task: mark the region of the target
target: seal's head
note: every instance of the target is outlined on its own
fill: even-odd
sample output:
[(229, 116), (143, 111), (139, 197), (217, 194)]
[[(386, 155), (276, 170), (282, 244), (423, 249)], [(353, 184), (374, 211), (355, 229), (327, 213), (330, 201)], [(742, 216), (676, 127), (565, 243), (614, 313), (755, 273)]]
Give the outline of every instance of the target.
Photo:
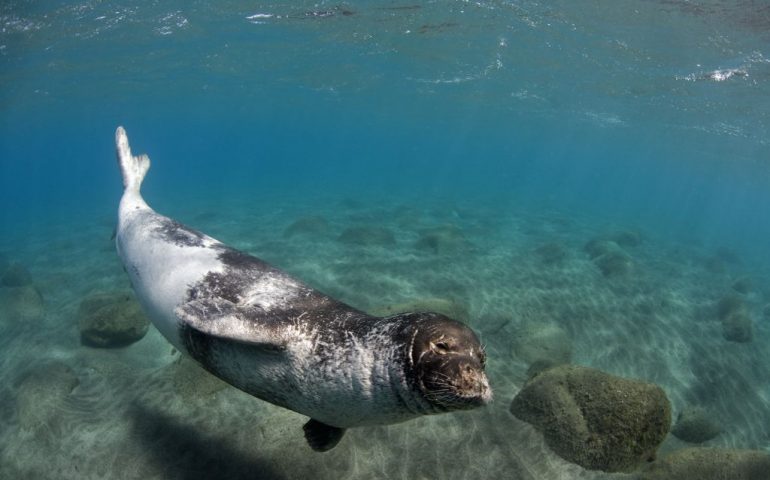
[(484, 369), (486, 359), (484, 349), (473, 331), (464, 324), (437, 313), (412, 313), (403, 315), (409, 324), (408, 331), (409, 337), (407, 355), (409, 373), (423, 397), (435, 411), (445, 411), (474, 408), (485, 404), (491, 400), (492, 393)]

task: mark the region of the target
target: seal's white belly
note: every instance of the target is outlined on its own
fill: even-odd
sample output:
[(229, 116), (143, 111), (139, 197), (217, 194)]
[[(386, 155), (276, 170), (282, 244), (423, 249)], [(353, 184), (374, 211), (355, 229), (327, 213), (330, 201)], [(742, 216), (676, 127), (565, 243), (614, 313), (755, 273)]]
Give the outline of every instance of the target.
[(222, 264), (217, 260), (215, 252), (208, 247), (220, 243), (211, 237), (202, 237), (202, 246), (180, 246), (158, 237), (155, 231), (156, 223), (152, 220), (169, 220), (148, 209), (134, 209), (121, 215), (116, 240), (118, 251), (139, 300), (153, 323), (158, 329), (176, 348), (183, 350), (178, 333), (178, 319), (173, 310), (185, 300), (189, 287), (199, 281), (210, 272), (222, 272)]

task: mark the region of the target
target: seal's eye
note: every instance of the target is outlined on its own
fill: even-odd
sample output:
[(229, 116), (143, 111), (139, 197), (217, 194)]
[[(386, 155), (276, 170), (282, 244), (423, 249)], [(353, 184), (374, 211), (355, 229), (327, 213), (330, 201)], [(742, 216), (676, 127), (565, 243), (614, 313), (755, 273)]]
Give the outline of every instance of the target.
[(442, 355), (449, 353), (449, 345), (445, 342), (439, 342), (435, 343), (431, 343), (431, 350), (435, 353)]

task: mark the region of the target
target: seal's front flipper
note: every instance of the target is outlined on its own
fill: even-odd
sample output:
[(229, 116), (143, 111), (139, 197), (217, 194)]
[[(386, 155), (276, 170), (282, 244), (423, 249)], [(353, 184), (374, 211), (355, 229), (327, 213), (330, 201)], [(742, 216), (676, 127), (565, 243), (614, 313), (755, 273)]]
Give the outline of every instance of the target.
[(221, 298), (211, 298), (207, 300), (192, 300), (185, 303), (175, 309), (176, 316), (185, 326), (206, 336), (249, 345), (258, 348), (266, 353), (278, 354), (286, 352), (286, 341), (281, 334), (254, 320), (248, 313), (233, 303)]
[(320, 452), (324, 452), (332, 449), (337, 445), (345, 433), (345, 429), (327, 425), (311, 418), (303, 427), (306, 439), (310, 447), (314, 450)]

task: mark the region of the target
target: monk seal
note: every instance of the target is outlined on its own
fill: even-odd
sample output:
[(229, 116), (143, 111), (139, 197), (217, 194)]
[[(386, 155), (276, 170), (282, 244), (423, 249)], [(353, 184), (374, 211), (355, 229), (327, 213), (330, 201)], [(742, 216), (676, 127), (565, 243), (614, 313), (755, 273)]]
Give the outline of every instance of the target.
[(167, 340), (218, 377), (253, 396), (310, 417), (303, 428), (309, 445), (317, 451), (328, 451), (340, 441), (346, 428), (402, 422), (422, 415), (469, 409), (486, 404), (492, 395), (485, 372), (485, 351), (473, 331), (463, 324), (436, 313), (416, 312), (384, 317), (373, 317), (319, 292), (269, 264), (155, 212), (142, 197), (139, 189), (151, 163), (146, 155), (132, 156), (125, 129), (116, 129), (116, 149), (124, 186), (115, 238), (117, 250), (144, 311)]

